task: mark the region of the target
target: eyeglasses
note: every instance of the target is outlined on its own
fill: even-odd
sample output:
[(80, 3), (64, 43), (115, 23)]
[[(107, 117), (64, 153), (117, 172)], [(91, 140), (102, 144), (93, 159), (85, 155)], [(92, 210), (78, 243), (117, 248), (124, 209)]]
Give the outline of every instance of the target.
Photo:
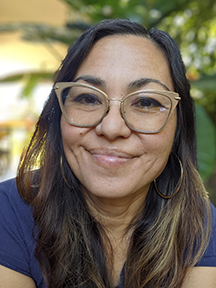
[(110, 107), (110, 101), (120, 101), (120, 112), (122, 117), (130, 129), (131, 129), (137, 132), (150, 134), (160, 132), (165, 126), (171, 114), (180, 100), (179, 94), (171, 91), (155, 90), (141, 90), (133, 92), (120, 99), (113, 98), (109, 99), (108, 95), (99, 89), (90, 85), (76, 82), (58, 82), (54, 87), (59, 103), (62, 112), (66, 120), (72, 125), (80, 127), (90, 127), (95, 126), (102, 121), (109, 111)]

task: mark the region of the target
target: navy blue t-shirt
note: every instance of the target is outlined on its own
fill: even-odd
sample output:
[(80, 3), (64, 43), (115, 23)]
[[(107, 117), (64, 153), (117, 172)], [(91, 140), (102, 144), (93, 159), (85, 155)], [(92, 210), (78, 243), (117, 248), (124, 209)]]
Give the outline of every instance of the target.
[[(30, 277), (35, 281), (36, 287), (41, 288), (45, 288), (40, 267), (34, 255), (35, 241), (32, 235), (32, 232), (34, 225), (32, 214), (32, 207), (23, 201), (19, 195), (16, 186), (15, 179), (11, 179), (0, 184), (0, 264)], [(212, 204), (213, 227), (213, 231), (209, 245), (203, 257), (196, 266), (212, 266), (216, 267), (216, 209)], [(121, 283), (116, 288), (124, 288), (124, 269), (121, 274)]]

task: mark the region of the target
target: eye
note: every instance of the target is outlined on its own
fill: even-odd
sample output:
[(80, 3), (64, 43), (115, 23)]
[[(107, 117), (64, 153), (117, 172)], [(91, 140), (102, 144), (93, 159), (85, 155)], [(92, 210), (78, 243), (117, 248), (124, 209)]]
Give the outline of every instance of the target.
[(133, 101), (132, 106), (135, 106), (142, 109), (149, 109), (157, 107), (163, 107), (163, 106), (160, 102), (155, 99), (148, 97), (138, 97)]
[(81, 94), (76, 96), (72, 95), (67, 95), (66, 98), (70, 101), (77, 104), (88, 105), (95, 106), (93, 105), (98, 105), (102, 104), (101, 99), (96, 95), (88, 93), (83, 93)]

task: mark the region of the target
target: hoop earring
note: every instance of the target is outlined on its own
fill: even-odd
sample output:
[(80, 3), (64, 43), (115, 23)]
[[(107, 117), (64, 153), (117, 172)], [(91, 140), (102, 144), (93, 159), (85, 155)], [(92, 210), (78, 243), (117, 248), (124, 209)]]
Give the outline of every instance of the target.
[(158, 188), (156, 183), (156, 179), (154, 179), (154, 186), (156, 190), (159, 195), (160, 196), (165, 199), (169, 199), (175, 195), (179, 190), (181, 186), (183, 179), (183, 166), (181, 161), (177, 155), (173, 153), (173, 155), (175, 155), (178, 160), (180, 167), (181, 173), (180, 178), (178, 182), (175, 190), (172, 194), (167, 196), (161, 193)]
[(64, 174), (63, 165), (63, 160), (61, 155), (60, 157), (60, 166), (62, 174), (62, 176), (65, 182), (68, 186), (68, 187), (72, 188), (72, 187), (68, 182)]

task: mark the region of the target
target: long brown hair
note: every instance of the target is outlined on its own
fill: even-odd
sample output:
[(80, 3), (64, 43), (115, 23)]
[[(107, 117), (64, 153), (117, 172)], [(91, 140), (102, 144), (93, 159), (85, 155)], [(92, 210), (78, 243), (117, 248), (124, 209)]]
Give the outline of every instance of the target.
[[(171, 199), (163, 199), (157, 194), (153, 185), (151, 186), (143, 209), (132, 222), (134, 229), (129, 248), (125, 265), (125, 288), (142, 287), (175, 288), (180, 287), (189, 267), (193, 267), (203, 254), (208, 243), (210, 228), (210, 210), (206, 192), (197, 171), (196, 152), (196, 142), (193, 109), (193, 101), (190, 95), (190, 86), (185, 74), (185, 68), (177, 45), (167, 33), (154, 29), (148, 31), (136, 23), (126, 20), (106, 20), (86, 30), (70, 49), (56, 76), (56, 82), (63, 82), (72, 81), (78, 68), (96, 41), (104, 37), (116, 34), (135, 35), (147, 38), (162, 50), (168, 62), (175, 90), (181, 95), (181, 100), (177, 107), (177, 127), (171, 155), (175, 154), (181, 159), (184, 171), (183, 181), (179, 192)], [(90, 288), (113, 288), (111, 277), (107, 267), (102, 238), (106, 237), (103, 227), (98, 223), (90, 213), (80, 189), (80, 183), (69, 166), (63, 150), (60, 127), (61, 112), (53, 89), (41, 114), (31, 141), (21, 159), (17, 179), (17, 186), (21, 197), (33, 206), (33, 215), (35, 223), (35, 235), (37, 242), (35, 250), (35, 255), (41, 266), (44, 278), (49, 288), (75, 287)], [(157, 180), (158, 185), (169, 194), (174, 189), (180, 175), (171, 156), (167, 166)]]

